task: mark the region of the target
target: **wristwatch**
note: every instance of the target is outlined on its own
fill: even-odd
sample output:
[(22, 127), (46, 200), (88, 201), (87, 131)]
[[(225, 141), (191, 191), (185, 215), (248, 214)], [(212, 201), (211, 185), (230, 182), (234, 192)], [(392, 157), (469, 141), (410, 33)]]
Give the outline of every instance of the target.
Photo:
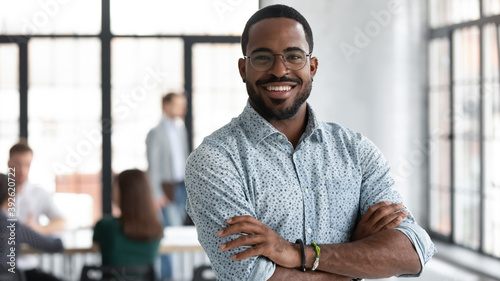
[(364, 279), (360, 278), (355, 278), (350, 281), (361, 281)]

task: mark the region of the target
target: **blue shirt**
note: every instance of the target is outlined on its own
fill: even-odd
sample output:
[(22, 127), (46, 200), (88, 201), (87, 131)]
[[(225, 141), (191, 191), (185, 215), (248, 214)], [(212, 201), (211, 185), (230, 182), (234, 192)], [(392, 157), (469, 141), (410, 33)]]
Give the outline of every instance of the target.
[[(238, 237), (237, 235), (221, 238), (216, 235), (217, 231), (227, 226), (225, 220), (233, 216), (250, 215), (267, 225), (283, 238), (292, 242), (301, 237), (306, 243), (331, 244), (348, 242), (359, 220), (369, 207), (382, 201), (402, 202), (401, 196), (392, 189), (394, 182), (390, 175), (388, 163), (374, 144), (365, 137), (336, 124), (319, 122), (308, 104), (308, 124), (295, 150), (284, 134), (275, 129), (248, 104), (242, 114), (220, 129), (204, 139), (203, 143), (190, 155), (186, 168), (186, 186), (188, 194), (187, 209), (197, 228), (199, 241), (210, 259), (218, 280), (266, 280), (274, 274), (275, 264), (264, 257), (254, 257), (239, 261), (231, 261), (231, 255), (243, 251), (245, 247), (224, 251), (219, 250), (220, 245)], [(415, 221), (410, 212), (397, 229), (403, 232), (414, 245), (423, 266), (437, 250), (427, 234)]]

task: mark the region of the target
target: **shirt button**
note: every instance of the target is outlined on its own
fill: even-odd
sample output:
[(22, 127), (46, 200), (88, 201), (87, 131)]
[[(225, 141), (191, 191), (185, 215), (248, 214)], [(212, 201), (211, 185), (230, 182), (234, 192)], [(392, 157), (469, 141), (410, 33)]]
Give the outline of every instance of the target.
[(278, 135), (278, 140), (282, 140), (283, 138), (283, 136), (282, 135)]
[(307, 195), (308, 193), (308, 189), (306, 187), (305, 192)]
[(308, 228), (307, 231), (310, 235), (312, 233), (312, 229), (310, 228)]

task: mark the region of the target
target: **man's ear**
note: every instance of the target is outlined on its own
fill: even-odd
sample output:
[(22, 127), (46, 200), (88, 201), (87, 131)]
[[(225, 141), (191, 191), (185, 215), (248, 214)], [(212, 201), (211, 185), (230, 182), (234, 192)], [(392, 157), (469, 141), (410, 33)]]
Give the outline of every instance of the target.
[(318, 65), (318, 59), (315, 57), (311, 57), (310, 60), (310, 65), (309, 63), (310, 69), (311, 78), (315, 78), (314, 77), (317, 71)]
[(246, 60), (242, 58), (241, 57), (238, 61), (238, 66), (239, 72), (241, 77), (244, 82), (246, 81)]

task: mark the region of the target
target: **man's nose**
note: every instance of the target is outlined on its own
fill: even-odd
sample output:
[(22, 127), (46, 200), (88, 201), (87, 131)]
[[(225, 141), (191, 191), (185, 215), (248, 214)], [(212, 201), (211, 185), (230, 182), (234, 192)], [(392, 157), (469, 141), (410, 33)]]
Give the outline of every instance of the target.
[(271, 74), (277, 77), (281, 77), (287, 74), (289, 71), (288, 67), (286, 66), (284, 62), (284, 58), (282, 54), (275, 54), (273, 63), (271, 67), (267, 72), (269, 74)]

